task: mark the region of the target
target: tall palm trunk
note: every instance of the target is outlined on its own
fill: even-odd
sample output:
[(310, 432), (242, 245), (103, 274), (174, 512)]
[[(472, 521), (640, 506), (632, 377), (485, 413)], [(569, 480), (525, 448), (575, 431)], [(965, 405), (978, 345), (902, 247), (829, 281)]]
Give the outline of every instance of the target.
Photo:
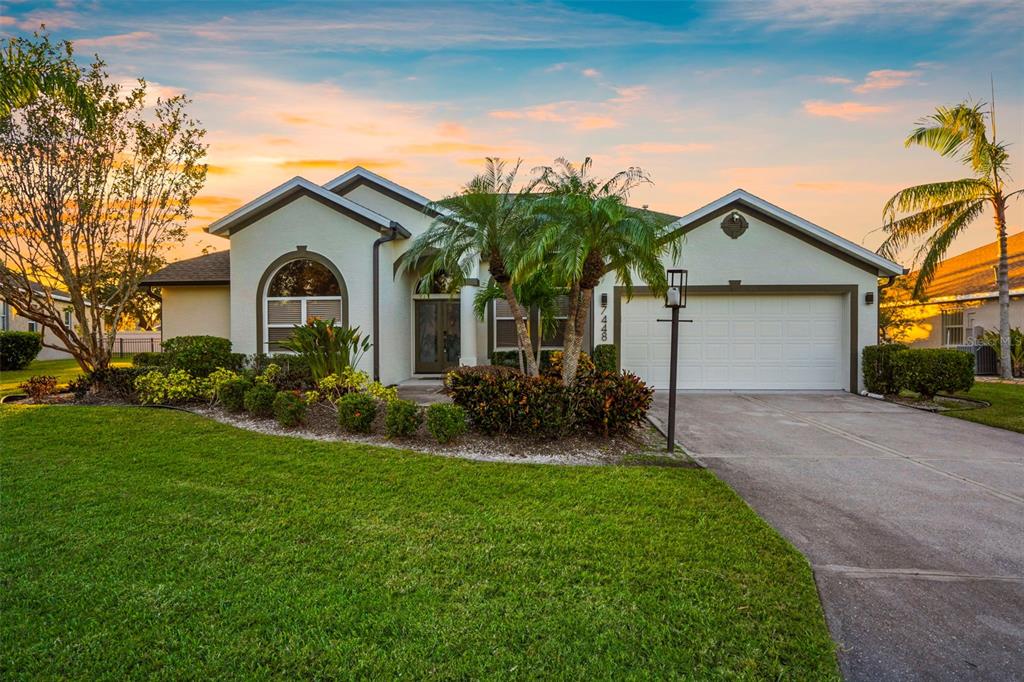
[(997, 230), (999, 246), (997, 272), (997, 280), (1000, 324), (999, 328), (1000, 346), (1000, 376), (1004, 379), (1012, 379), (1012, 364), (1009, 305), (1010, 301), (1009, 295), (1008, 255), (1006, 220), (1005, 214), (1006, 202), (1001, 192), (997, 192), (993, 199), (995, 225)]
[(580, 304), (580, 286), (576, 283), (571, 286), (568, 297), (569, 301), (567, 315), (564, 325), (564, 332), (562, 362), (562, 381), (567, 386), (574, 384), (580, 349), (579, 335), (577, 331), (576, 317)]
[(520, 350), (526, 360), (526, 369), (528, 376), (535, 376), (539, 374), (537, 361), (532, 352), (532, 345), (524, 311), (515, 294), (510, 280), (503, 278), (499, 284), (511, 309), (517, 335), (517, 339)]

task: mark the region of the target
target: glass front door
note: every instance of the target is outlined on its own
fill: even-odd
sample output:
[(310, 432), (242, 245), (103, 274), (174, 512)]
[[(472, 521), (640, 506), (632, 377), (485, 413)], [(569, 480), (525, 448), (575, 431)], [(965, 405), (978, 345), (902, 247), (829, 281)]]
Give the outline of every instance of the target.
[(415, 300), (415, 373), (440, 373), (459, 365), (460, 354), (460, 304), (458, 300), (441, 299)]

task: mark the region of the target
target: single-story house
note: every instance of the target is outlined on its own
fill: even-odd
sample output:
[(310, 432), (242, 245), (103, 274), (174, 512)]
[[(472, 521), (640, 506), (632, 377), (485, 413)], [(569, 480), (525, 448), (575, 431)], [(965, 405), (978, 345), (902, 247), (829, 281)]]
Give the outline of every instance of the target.
[[(58, 345), (62, 348), (55, 348), (44, 345), (36, 359), (41, 360), (70, 359), (72, 355), (64, 348), (64, 344), (57, 338), (48, 333), (44, 326), (21, 315), (16, 308), (0, 297), (0, 331), (27, 331), (41, 334), (44, 344)], [(70, 330), (74, 324), (74, 316), (70, 298), (67, 292), (51, 288), (48, 289), (32, 281), (31, 286), (34, 296), (45, 296), (48, 292), (50, 297), (57, 303), (67, 303), (67, 307), (62, 310), (64, 324)]]
[[(433, 220), (428, 198), (359, 166), (321, 186), (297, 176), (209, 225), (208, 233), (230, 240), (230, 249), (170, 264), (142, 282), (161, 292), (163, 337), (206, 333), (230, 338), (238, 353), (274, 352), (293, 327), (311, 317), (332, 318), (370, 334), (374, 344), (361, 366), (386, 384), (436, 374), (458, 365), (487, 364), (493, 351), (516, 348), (513, 324), (503, 303), (493, 305), (482, 322), (474, 315), (472, 303), (480, 278), (455, 293), (418, 293), (415, 274), (402, 269), (403, 254)], [(682, 217), (669, 217), (674, 235), (685, 240), (680, 262), (665, 265), (689, 269), (687, 323), (681, 330), (680, 386), (695, 389), (860, 389), (859, 356), (862, 347), (876, 342), (878, 279), (903, 274), (901, 266), (739, 188)], [(610, 275), (597, 288), (585, 346), (616, 343), (621, 365), (659, 388), (668, 383), (669, 332), (662, 301), (640, 286), (631, 299)], [(542, 344), (558, 348), (560, 337), (543, 339)], [(478, 277), (487, 278), (486, 262), (481, 262)]]
[[(993, 242), (943, 261), (937, 268), (934, 276), (924, 291), (925, 301), (916, 301), (908, 298), (895, 300), (890, 304), (901, 309), (914, 321), (904, 340), (914, 347), (952, 347), (973, 345), (984, 331), (998, 329), (999, 323), (998, 289), (997, 284), (998, 242)], [(1024, 329), (1024, 231), (1007, 237), (1010, 298), (1010, 326)], [(916, 281), (916, 272), (907, 277), (910, 282)]]

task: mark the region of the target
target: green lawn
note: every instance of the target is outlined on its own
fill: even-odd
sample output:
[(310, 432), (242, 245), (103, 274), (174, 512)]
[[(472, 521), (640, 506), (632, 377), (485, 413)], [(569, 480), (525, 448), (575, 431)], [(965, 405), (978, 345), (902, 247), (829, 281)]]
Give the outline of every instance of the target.
[[(82, 373), (77, 361), (73, 359), (33, 361), (26, 369), (10, 371), (6, 370), (0, 371), (0, 396), (21, 392), (17, 387), (29, 377), (39, 375), (49, 375), (57, 377), (59, 384), (64, 386), (69, 381)], [(131, 362), (127, 360), (116, 360), (112, 363), (116, 366), (130, 366)]]
[(365, 446), (256, 435), (178, 412), (127, 408), (0, 407), (2, 450), (0, 670), (5, 678), (238, 677), (650, 679), (654, 678), (837, 679), (837, 664), (809, 568), (804, 559), (715, 477), (704, 470), (655, 467), (565, 467), (480, 463)]
[(961, 395), (991, 403), (991, 407), (976, 409), (949, 411), (942, 414), (1024, 433), (1024, 385), (1018, 384), (983, 382), (976, 382), (970, 391)]

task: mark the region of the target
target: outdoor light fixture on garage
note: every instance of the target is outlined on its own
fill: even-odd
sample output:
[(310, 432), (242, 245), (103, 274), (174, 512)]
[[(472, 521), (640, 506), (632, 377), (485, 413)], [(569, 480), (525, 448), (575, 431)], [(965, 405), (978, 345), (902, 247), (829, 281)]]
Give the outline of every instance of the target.
[(667, 431), (667, 451), (674, 454), (676, 393), (677, 382), (678, 342), (678, 326), (680, 322), (692, 322), (692, 320), (679, 320), (679, 310), (686, 307), (687, 299), (688, 271), (684, 269), (668, 269), (666, 273), (668, 286), (665, 297), (665, 307), (672, 309), (672, 316), (670, 320), (657, 320), (661, 322), (672, 322), (671, 336), (669, 395), (669, 405)]

